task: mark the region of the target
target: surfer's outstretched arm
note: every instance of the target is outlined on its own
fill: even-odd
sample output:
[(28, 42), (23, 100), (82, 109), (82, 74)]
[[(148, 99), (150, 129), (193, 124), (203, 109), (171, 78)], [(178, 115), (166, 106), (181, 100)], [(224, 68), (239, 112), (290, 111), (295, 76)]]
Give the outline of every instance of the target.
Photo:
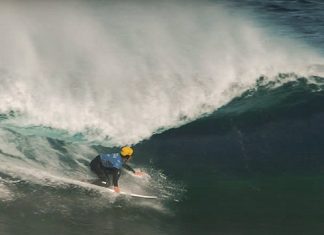
[(139, 176), (143, 176), (144, 174), (144, 172), (139, 171), (135, 171), (132, 167), (125, 163), (124, 162), (123, 167), (127, 170), (132, 172), (136, 175)]
[(131, 171), (134, 173), (136, 173), (136, 172), (132, 167), (125, 163), (124, 162), (123, 166), (126, 170)]

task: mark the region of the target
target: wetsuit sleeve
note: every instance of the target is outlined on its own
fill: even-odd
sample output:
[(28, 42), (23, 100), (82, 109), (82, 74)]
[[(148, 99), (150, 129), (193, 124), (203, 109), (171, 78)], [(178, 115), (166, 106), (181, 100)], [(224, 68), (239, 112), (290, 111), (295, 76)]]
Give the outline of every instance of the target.
[(126, 170), (131, 171), (134, 173), (135, 173), (135, 171), (132, 167), (125, 163), (124, 162), (123, 166)]
[(112, 174), (113, 178), (113, 183), (114, 187), (118, 187), (118, 182), (120, 175), (120, 170), (116, 168), (113, 168)]

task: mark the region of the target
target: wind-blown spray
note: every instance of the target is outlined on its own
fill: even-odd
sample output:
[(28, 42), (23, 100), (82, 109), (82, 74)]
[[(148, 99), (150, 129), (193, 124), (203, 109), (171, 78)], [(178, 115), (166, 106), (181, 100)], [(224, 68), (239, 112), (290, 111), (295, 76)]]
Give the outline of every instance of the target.
[(260, 75), (265, 74), (270, 77), (280, 72), (305, 72), (306, 65), (320, 62), (314, 53), (297, 43), (290, 41), (277, 39), (264, 32), (245, 17), (220, 5), (206, 2), (159, 2), (91, 2), (31, 2), (9, 1), (0, 3), (1, 38), (0, 59), (0, 113), (19, 112), (20, 117), (9, 121), (21, 126), (43, 126), (61, 129), (73, 133), (84, 133), (89, 139), (107, 140), (109, 145), (132, 144), (149, 137), (156, 131), (176, 126), (199, 117), (203, 114), (215, 110), (252, 85)]

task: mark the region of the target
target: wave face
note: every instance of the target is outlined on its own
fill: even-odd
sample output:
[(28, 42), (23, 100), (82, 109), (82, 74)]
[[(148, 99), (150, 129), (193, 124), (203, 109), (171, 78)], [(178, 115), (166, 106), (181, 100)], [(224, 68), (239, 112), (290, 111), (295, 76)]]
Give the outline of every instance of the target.
[[(189, 167), (195, 167), (197, 163), (202, 162), (199, 167), (207, 169), (216, 167), (220, 172), (219, 165), (224, 166), (227, 173), (232, 164), (238, 167), (237, 171), (232, 169), (237, 177), (252, 174), (274, 175), (288, 167), (287, 172), (309, 172), (311, 167), (314, 172), (321, 173), (321, 164), (313, 165), (322, 161), (323, 146), (321, 140), (323, 136), (323, 120), (324, 110), (323, 106), (324, 94), (324, 78), (320, 77), (305, 78), (296, 76), (292, 74), (281, 74), (277, 80), (290, 80), (278, 86), (278, 82), (268, 81), (263, 77), (257, 80), (257, 85), (252, 89), (248, 90), (210, 115), (175, 129), (169, 130), (161, 134), (153, 136), (150, 140), (143, 143), (146, 149), (151, 145), (158, 144), (153, 149), (162, 150), (160, 164), (167, 164), (174, 161), (165, 160), (167, 155), (172, 159), (175, 155), (179, 163), (190, 159)], [(168, 165), (163, 168), (170, 169), (173, 167)], [(171, 174), (178, 174), (172, 170)], [(153, 155), (159, 155), (157, 151)], [(158, 145), (168, 145), (162, 147)], [(304, 165), (299, 165), (302, 161)]]
[[(138, 148), (142, 151), (149, 151), (149, 155), (155, 155), (155, 164), (160, 166), (171, 178), (183, 180), (188, 188), (187, 197), (182, 202), (178, 216), (185, 225), (187, 233), (194, 234), (204, 229), (207, 234), (236, 234), (259, 234), (265, 231), (270, 234), (287, 234), (281, 231), (283, 227), (287, 231), (305, 231), (315, 234), (320, 234), (317, 226), (322, 217), (319, 202), (322, 202), (323, 189), (322, 185), (323, 179), (324, 152), (323, 139), (324, 101), (323, 78), (318, 77), (314, 78), (315, 84), (304, 78), (300, 77), (275, 88), (275, 82), (264, 82), (264, 78), (260, 78), (256, 87), (247, 91), (211, 115), (176, 129), (154, 136), (148, 141), (141, 144)], [(190, 225), (191, 218), (195, 218), (195, 226)], [(287, 79), (287, 75), (281, 75), (282, 79)]]
[[(323, 204), (322, 148), (324, 109), (323, 30), (321, 26), (324, 5), (313, 1), (252, 1), (80, 1), (14, 1), (0, 2), (0, 100), (0, 234), (87, 234), (101, 231), (105, 234), (200, 234), (235, 234), (239, 235), (280, 234), (322, 234), (323, 228), (322, 218)], [(119, 151), (119, 147), (125, 144), (135, 145), (135, 156), (131, 163), (136, 168), (144, 169), (151, 177), (140, 179), (124, 172), (120, 182), (122, 189), (137, 193), (159, 195), (160, 201), (147, 201), (116, 197), (83, 182), (96, 177), (89, 171), (89, 163), (98, 153)]]
[[(279, 86), (277, 82), (271, 81), (267, 81), (263, 76), (257, 81), (257, 85), (252, 89), (246, 90), (242, 95), (235, 98), (230, 102), (211, 114), (198, 120), (180, 127), (155, 136), (148, 142), (157, 140), (174, 142), (192, 139), (192, 140), (202, 144), (201, 148), (194, 145), (190, 148), (197, 148), (196, 154), (204, 149), (203, 156), (208, 155), (206, 152), (210, 151), (211, 156), (223, 155), (218, 159), (226, 161), (227, 157), (223, 154), (232, 156), (241, 155), (248, 155), (250, 159), (257, 158), (261, 155), (267, 154), (267, 158), (279, 157), (277, 152), (274, 155), (273, 151), (280, 151), (285, 154), (282, 144), (287, 144), (289, 155), (296, 156), (307, 154), (311, 155), (312, 147), (317, 151), (316, 154), (320, 154), (323, 148), (320, 141), (322, 135), (322, 118), (324, 110), (322, 103), (324, 98), (324, 78), (320, 77), (314, 77), (310, 78), (298, 77), (292, 74), (282, 74), (277, 78), (280, 80), (290, 80)], [(214, 145), (208, 146), (204, 141), (214, 141)], [(200, 161), (202, 157), (197, 157), (195, 161)], [(301, 151), (304, 148), (308, 153)], [(298, 142), (303, 143), (302, 145), (296, 143)], [(295, 78), (291, 81), (291, 76)], [(182, 147), (180, 151), (185, 151)], [(218, 143), (219, 140), (222, 144)]]

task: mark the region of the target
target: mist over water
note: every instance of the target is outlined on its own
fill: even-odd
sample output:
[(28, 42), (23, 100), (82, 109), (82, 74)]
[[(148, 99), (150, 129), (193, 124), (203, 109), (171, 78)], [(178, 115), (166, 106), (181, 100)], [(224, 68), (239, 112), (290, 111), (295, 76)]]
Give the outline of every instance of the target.
[(16, 112), (18, 117), (5, 121), (11, 125), (18, 126), (42, 126), (60, 129), (73, 133), (82, 133), (87, 139), (104, 140), (106, 145), (134, 144), (148, 137), (159, 130), (177, 126), (197, 118), (222, 106), (251, 86), (260, 75), (275, 76), (280, 72), (293, 72), (308, 75), (308, 65), (321, 63), (322, 59), (316, 53), (299, 42), (275, 38), (271, 32), (266, 32), (257, 24), (244, 14), (219, 4), (203, 1), (196, 2), (168, 1), (161, 2), (135, 1), (112, 2), (58, 1), (27, 1), (5, 1), (0, 3), (1, 36), (0, 43), (1, 113)]

